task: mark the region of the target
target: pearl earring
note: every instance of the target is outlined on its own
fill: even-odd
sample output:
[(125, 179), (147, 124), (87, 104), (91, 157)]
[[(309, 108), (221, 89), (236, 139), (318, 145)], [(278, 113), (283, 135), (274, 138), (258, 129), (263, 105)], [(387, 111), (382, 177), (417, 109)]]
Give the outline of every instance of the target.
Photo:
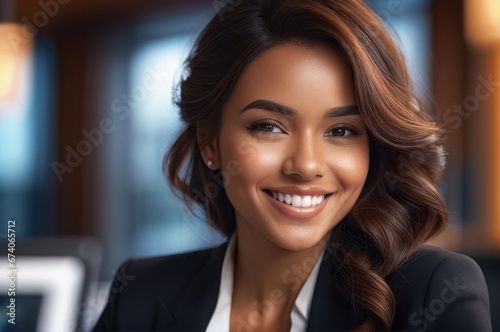
[(213, 166), (213, 161), (212, 160), (208, 160), (207, 163), (206, 163), (209, 168), (211, 168), (212, 164)]

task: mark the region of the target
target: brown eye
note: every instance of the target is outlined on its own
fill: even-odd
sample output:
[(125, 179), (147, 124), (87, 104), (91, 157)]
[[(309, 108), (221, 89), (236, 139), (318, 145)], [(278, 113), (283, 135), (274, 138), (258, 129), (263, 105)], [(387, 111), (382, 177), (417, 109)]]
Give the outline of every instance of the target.
[(332, 132), (332, 136), (345, 136), (346, 132), (346, 129), (344, 128), (337, 128), (330, 131)]
[(336, 137), (344, 137), (355, 136), (359, 136), (360, 134), (359, 130), (352, 126), (344, 124), (333, 128), (328, 131), (325, 135), (325, 136)]
[(253, 131), (269, 133), (284, 133), (284, 131), (279, 124), (278, 125), (275, 121), (265, 120), (254, 123), (248, 127), (248, 130)]
[(280, 132), (280, 129), (277, 127), (271, 124), (260, 124), (256, 126), (255, 129), (266, 132)]

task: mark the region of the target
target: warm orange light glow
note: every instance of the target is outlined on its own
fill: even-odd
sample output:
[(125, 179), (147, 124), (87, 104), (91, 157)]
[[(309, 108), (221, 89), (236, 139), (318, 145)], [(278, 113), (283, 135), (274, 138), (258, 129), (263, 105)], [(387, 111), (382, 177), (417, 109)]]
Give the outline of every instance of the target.
[(473, 45), (478, 46), (486, 46), (500, 43), (500, 0), (465, 0), (465, 7), (466, 35), (468, 41)]
[(23, 24), (11, 23), (0, 23), (0, 113), (13, 108), (21, 103), (26, 95), (28, 85), (28, 73), (30, 68), (31, 62), (32, 40), (24, 35)]

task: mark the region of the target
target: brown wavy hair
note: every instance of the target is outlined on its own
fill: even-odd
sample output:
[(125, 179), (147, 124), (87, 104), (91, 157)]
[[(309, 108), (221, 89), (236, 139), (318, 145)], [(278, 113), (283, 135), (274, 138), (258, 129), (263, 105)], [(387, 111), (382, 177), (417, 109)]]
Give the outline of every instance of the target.
[(200, 154), (201, 146), (218, 136), (220, 126), (221, 110), (241, 74), (254, 59), (269, 49), (281, 44), (294, 43), (305, 45), (329, 44), (342, 50), (351, 67), (354, 79), (356, 100), (370, 137), (370, 165), (368, 177), (362, 192), (351, 212), (335, 228), (331, 236), (336, 248), (332, 254), (337, 267), (336, 284), (352, 303), (368, 311), (367, 317), (357, 330), (390, 330), (396, 306), (394, 295), (384, 278), (409, 258), (418, 246), (439, 232), (447, 222), (446, 208), (436, 187), (444, 166), (443, 151), (441, 147), (441, 132), (416, 97), (401, 52), (375, 13), (359, 0), (238, 0), (227, 3), (209, 23), (200, 35), (186, 63), (186, 73), (181, 82), (177, 102), (182, 120), (187, 125), (165, 156), (163, 166), (169, 180), (190, 207), (194, 202), (203, 208), (210, 223), (228, 236), (236, 229), (234, 210), (226, 195), (220, 171), (212, 171), (206, 167)]

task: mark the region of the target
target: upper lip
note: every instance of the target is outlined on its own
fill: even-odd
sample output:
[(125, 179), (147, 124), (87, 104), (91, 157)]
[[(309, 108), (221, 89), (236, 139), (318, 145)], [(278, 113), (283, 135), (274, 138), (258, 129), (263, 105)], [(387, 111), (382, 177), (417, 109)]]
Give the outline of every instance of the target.
[(332, 191), (328, 191), (321, 188), (313, 187), (306, 187), (288, 186), (285, 186), (281, 187), (273, 187), (267, 188), (267, 190), (272, 191), (273, 191), (285, 194), (297, 195), (301, 196), (312, 195), (327, 195), (332, 193)]

